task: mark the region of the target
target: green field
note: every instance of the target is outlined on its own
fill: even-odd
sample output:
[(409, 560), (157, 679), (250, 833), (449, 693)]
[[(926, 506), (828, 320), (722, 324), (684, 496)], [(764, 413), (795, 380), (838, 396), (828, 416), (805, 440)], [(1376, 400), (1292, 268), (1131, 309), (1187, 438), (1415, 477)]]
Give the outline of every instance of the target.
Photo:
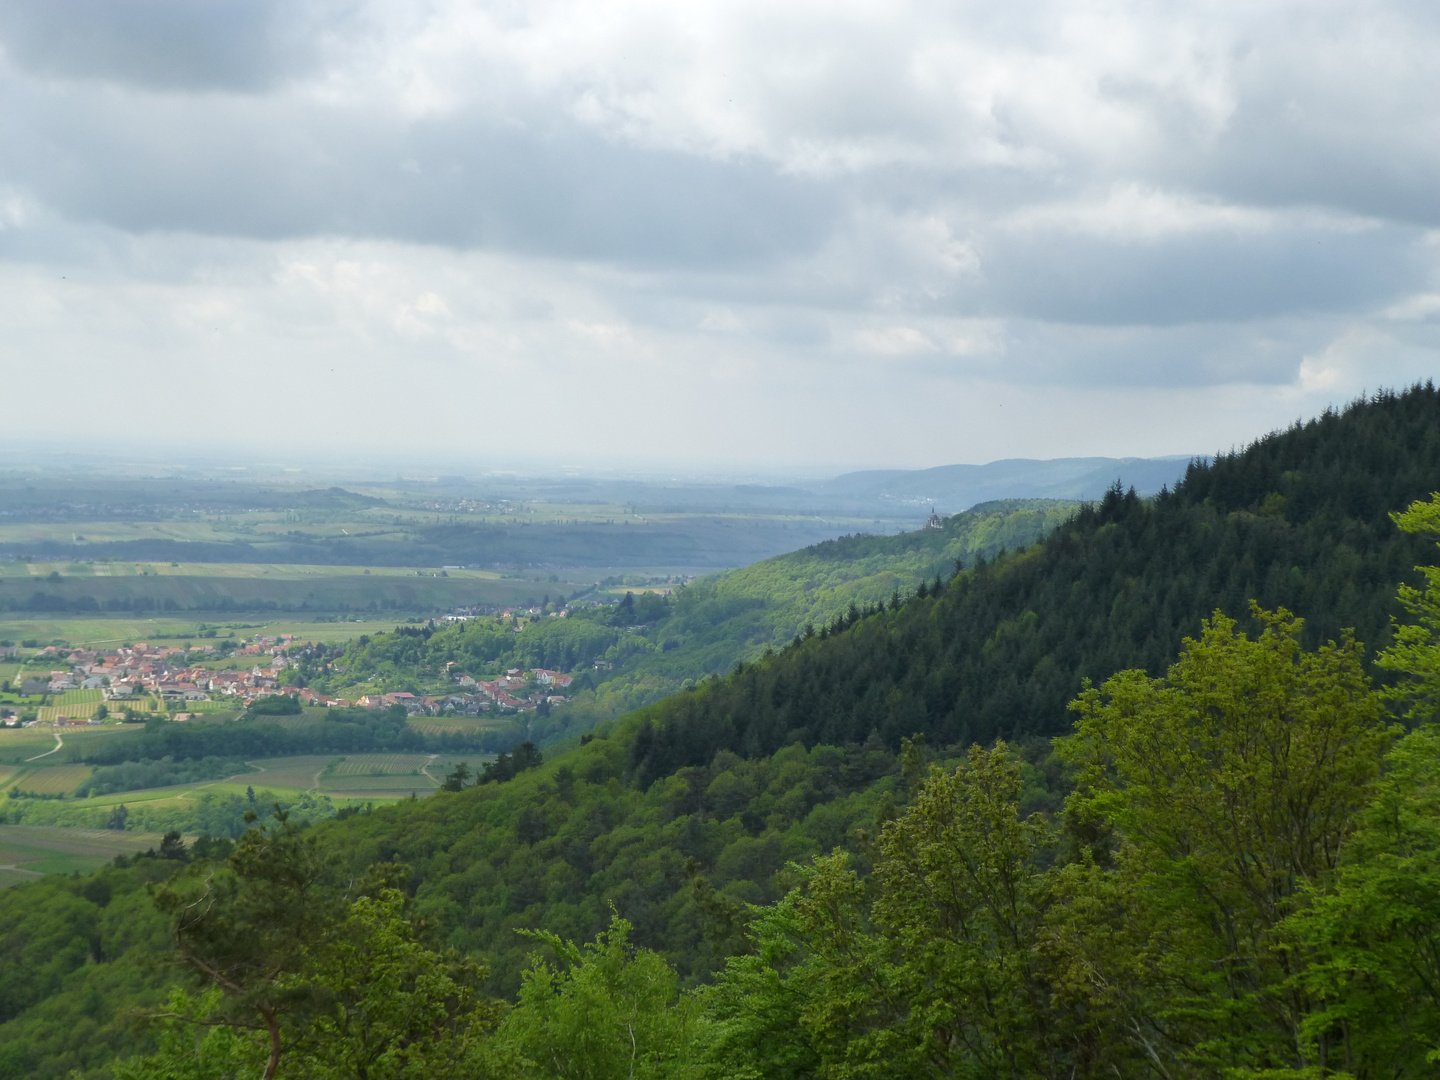
[(100, 704), (103, 700), (103, 692), (98, 689), (74, 689), (63, 692), (55, 702), (56, 706), (66, 706), (92, 704)]
[(92, 702), (65, 704), (39, 707), (37, 714), (37, 719), (41, 724), (52, 723), (67, 719), (88, 719), (100, 708), (101, 700)]
[(156, 834), (70, 828), (0, 825), (0, 887), (12, 885), (45, 873), (87, 873), (99, 868), (119, 854), (128, 854), (160, 846), (161, 837)]
[(39, 795), (64, 795), (70, 793), (92, 774), (93, 770), (88, 766), (75, 764), (65, 764), (34, 769), (11, 783), (13, 787), (18, 787), (21, 791)]
[[(488, 756), (479, 753), (457, 757), (416, 754), (332, 754), (256, 760), (249, 763), (256, 769), (223, 780), (111, 794), (81, 801), (88, 807), (106, 807), (121, 803), (132, 806), (185, 800), (207, 792), (243, 796), (252, 788), (258, 793), (269, 792), (284, 799), (308, 792), (329, 797), (338, 802), (355, 801), (385, 802), (433, 792), (458, 761), (465, 760), (474, 771)], [(64, 766), (44, 770), (48, 772), (84, 767)]]
[[(37, 726), (31, 728), (9, 729), (0, 730), (0, 763), (21, 764), (30, 758), (53, 749), (56, 744), (56, 733), (52, 728)], [(132, 737), (137, 733), (137, 726), (105, 725), (92, 727), (61, 729), (60, 735), (66, 747), (92, 739)], [(65, 754), (63, 750), (55, 755), (58, 760)]]
[[(52, 572), (63, 577), (127, 578), (142, 577), (167, 577), (272, 578), (298, 580), (320, 577), (364, 576), (405, 578), (438, 575), (438, 568), (405, 567), (235, 563), (160, 563), (0, 561), (0, 578), (48, 579)], [(462, 580), (500, 580), (503, 576), (496, 571), (461, 569), (446, 570), (446, 578)], [(6, 527), (0, 526), (0, 535)]]
[(449, 732), (475, 733), (491, 727), (509, 722), (509, 718), (496, 716), (462, 717), (457, 716), (437, 717), (416, 716), (409, 719), (409, 725), (424, 734), (441, 734)]
[[(34, 638), (47, 645), (53, 640), (62, 640), (74, 646), (115, 647), (124, 643), (190, 640), (194, 643), (202, 642), (201, 619), (172, 617), (148, 618), (119, 617), (29, 618), (12, 617), (14, 613), (0, 614), (0, 638), (18, 641)], [(338, 622), (256, 617), (225, 622), (206, 622), (206, 628), (215, 628), (222, 637), (232, 632), (238, 637), (293, 635), (301, 641), (343, 642), (361, 634), (373, 634), (392, 630), (401, 619), (393, 616), (385, 619)]]

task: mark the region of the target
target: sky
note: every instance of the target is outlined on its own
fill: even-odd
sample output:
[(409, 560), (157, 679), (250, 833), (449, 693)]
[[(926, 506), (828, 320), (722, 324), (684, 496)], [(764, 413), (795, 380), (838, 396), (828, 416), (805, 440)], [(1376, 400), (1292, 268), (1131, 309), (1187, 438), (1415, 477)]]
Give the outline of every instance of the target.
[(405, 450), (465, 466), (512, 462), (822, 471), (1086, 455), (1143, 456), (1216, 452), (1377, 389), (1432, 377), (1440, 363), (1440, 5), (1418, 2), (907, 2), (903, 0), (552, 0), (0, 0), (0, 436), (38, 447), (157, 445), (340, 456)]

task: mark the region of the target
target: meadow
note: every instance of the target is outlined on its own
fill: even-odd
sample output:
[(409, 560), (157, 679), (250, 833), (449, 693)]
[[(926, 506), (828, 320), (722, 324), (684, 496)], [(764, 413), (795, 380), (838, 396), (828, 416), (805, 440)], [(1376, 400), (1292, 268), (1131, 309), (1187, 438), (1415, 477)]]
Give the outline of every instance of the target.
[(26, 794), (35, 795), (68, 795), (94, 772), (89, 766), (77, 764), (63, 764), (31, 768), (12, 781), (11, 786)]
[[(129, 854), (159, 846), (162, 838), (159, 834), (46, 826), (0, 825), (0, 866), (14, 873), (18, 868), (20, 880), (42, 873), (87, 873), (99, 868), (118, 854)], [(14, 884), (0, 877), (0, 884)]]
[[(223, 622), (206, 622), (191, 618), (168, 617), (144, 618), (131, 616), (59, 617), (16, 617), (14, 613), (0, 613), (0, 638), (17, 641), (34, 640), (47, 644), (59, 640), (73, 646), (114, 647), (127, 643), (169, 641), (201, 641), (205, 632), (214, 629), (221, 638), (233, 632), (237, 637), (261, 634), (269, 637), (292, 633), (298, 640), (331, 643), (346, 641), (362, 634), (374, 634), (394, 629), (398, 617), (319, 621), (286, 617), (253, 617)], [(0, 676), (12, 678), (19, 665), (5, 665), (13, 674)]]
[[(0, 730), (0, 764), (21, 764), (38, 755), (47, 753), (56, 747), (57, 733), (53, 728), (38, 726)], [(138, 729), (128, 725), (99, 725), (95, 726), (63, 729), (58, 733), (64, 747), (55, 754), (57, 765), (66, 763), (69, 756), (65, 751), (84, 746), (88, 740), (134, 737)]]

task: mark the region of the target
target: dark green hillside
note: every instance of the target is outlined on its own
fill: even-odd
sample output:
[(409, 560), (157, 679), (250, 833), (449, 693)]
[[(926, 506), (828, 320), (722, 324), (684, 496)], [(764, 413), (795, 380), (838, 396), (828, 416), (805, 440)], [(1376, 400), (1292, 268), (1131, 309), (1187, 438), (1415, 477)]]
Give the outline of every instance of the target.
[[(373, 921), (370, 941), (434, 967), (429, 949), (450, 946), (489, 965), (472, 979), (514, 1002), (492, 1045), (528, 1047), (530, 1066), (419, 1070), (415, 1075), (777, 1077), (851, 1076), (1174, 1077), (1428, 1076), (1440, 1042), (1434, 957), (1440, 954), (1440, 743), (1428, 728), (1401, 738), (1362, 669), (1387, 642), (1395, 587), (1436, 550), (1388, 518), (1440, 485), (1440, 393), (1428, 386), (1366, 400), (1191, 471), (1179, 489), (1147, 502), (1116, 490), (1027, 549), (988, 560), (898, 601), (858, 593), (811, 634), (623, 718), (463, 788), (465, 769), (431, 799), (356, 812), (293, 836), (346, 894), (361, 880), (403, 885), (412, 908), (403, 928)], [(16, 997), (0, 1045), (33, 1024), (26, 1057), (0, 1061), (0, 1075), (105, 1076), (114, 1018), (158, 989), (121, 963), (81, 882), (17, 884), (0, 915), (4, 985), (37, 988)], [(632, 641), (648, 663), (675, 659), (655, 633), (685, 607), (635, 597), (627, 609), (598, 610), (589, 628), (546, 629), (524, 647), (585, 650), (585, 637)], [(255, 874), (233, 924), (222, 902), (211, 943), (248, 945), (270, 898), (311, 928), (311, 907), (267, 883), (288, 865), (233, 860), (223, 872), (200, 858), (183, 875), (185, 889), (204, 889), (212, 874)], [(474, 626), (459, 632), (410, 629), (367, 655), (377, 669), (433, 666), (452, 635), (472, 635), (481, 652), (497, 644)], [(892, 541), (855, 539), (795, 556), (815, 573), (797, 592), (812, 603), (826, 556), (851, 569)], [(356, 944), (338, 928), (303, 938), (300, 972), (328, 994), (337, 976), (317, 963)], [(539, 928), (581, 942), (615, 925), (658, 955), (566, 947), (519, 934)], [(616, 1001), (614, 1068), (569, 1070), (560, 1057), (593, 1055), (604, 1002)], [(524, 964), (535, 948), (591, 980), (560, 1004), (561, 981)], [(702, 1040), (700, 1071), (661, 1068), (683, 1027)], [(1204, 618), (1217, 608), (1245, 619), (1252, 599), (1305, 616), (1306, 626), (1272, 613), (1258, 627)], [(626, 955), (665, 991), (641, 1009), (626, 986)], [(1080, 696), (1078, 734), (1053, 753), (1044, 736), (1069, 731), (1082, 682), (1132, 669)], [(241, 753), (209, 740), (186, 747), (147, 743), (147, 754)], [(948, 539), (905, 540), (928, 575)], [(1429, 671), (1440, 671), (1435, 618), (1419, 629)], [(399, 738), (399, 715), (344, 737)], [(98, 1050), (89, 1062), (67, 1057), (71, 1026)], [(1363, 644), (1304, 651), (1352, 625)], [(240, 1074), (164, 1071), (158, 1058), (116, 1076)], [(189, 1060), (196, 1044), (190, 1029), (159, 1051)], [(74, 925), (26, 919), (38, 909), (75, 915)], [(69, 937), (53, 976), (46, 967), (63, 930)], [(252, 831), (235, 849), (250, 852), (270, 842)], [(1351, 1049), (1363, 1067), (1337, 1071)], [(678, 981), (712, 988), (681, 996)], [(360, 895), (354, 918), (377, 909)]]
[(130, 868), (108, 868), (83, 879), (52, 875), (0, 892), (0, 1077), (57, 1080), (73, 1075), (104, 1076), (111, 1056), (143, 1050), (148, 1041), (131, 1021), (130, 1010), (157, 1007), (164, 999), (163, 987), (175, 981), (175, 973), (163, 960), (170, 947), (169, 929), (149, 898), (147, 885), (167, 879), (179, 864), (165, 859), (138, 858)]
[[(905, 798), (902, 740), (922, 731), (933, 748), (1068, 731), (1068, 705), (1086, 676), (1097, 681), (1130, 666), (1161, 674), (1216, 607), (1243, 617), (1252, 598), (1305, 614), (1310, 644), (1354, 626), (1370, 651), (1387, 643), (1395, 584), (1434, 554), (1427, 542), (1399, 532), (1386, 515), (1431, 491), (1425, 477), (1440, 477), (1440, 394), (1428, 387), (1370, 400), (1267, 439), (1212, 466), (1195, 466), (1180, 489), (1149, 502), (1116, 492), (1074, 517), (1040, 545), (967, 569), (934, 594), (845, 614), (801, 642), (626, 717), (595, 739), (513, 782), (437, 799), (420, 807), (392, 807), (338, 827), (337, 840), (360, 864), (396, 857), (417, 867), (420, 908), (448, 930), (450, 943), (490, 955), (502, 985), (515, 976), (523, 944), (509, 939), (514, 928), (541, 925), (582, 938), (603, 927), (609, 899), (636, 925), (637, 939), (664, 950), (688, 974), (703, 974), (725, 947), (711, 940), (729, 902), (771, 900), (784, 891), (786, 863), (840, 844), (864, 854), (853, 830), (871, 828)], [(1057, 797), (1040, 773), (1031, 772), (1029, 800), (1042, 806)], [(723, 895), (707, 906), (690, 884), (692, 872)], [(1272, 480), (1248, 481), (1247, 461)]]
[(904, 736), (921, 731), (943, 744), (1060, 733), (1069, 726), (1066, 705), (1087, 678), (1098, 681), (1125, 667), (1160, 672), (1213, 609), (1242, 616), (1250, 600), (1304, 614), (1311, 646), (1352, 626), (1371, 653), (1389, 643), (1395, 583), (1413, 577), (1413, 567), (1431, 556), (1427, 543), (1397, 531), (1387, 516), (1440, 486), (1440, 392), (1428, 384), (1400, 394), (1384, 394), (1260, 440), (1244, 451), (1192, 466), (1177, 490), (1147, 502), (1115, 491), (1065, 524), (1042, 544), (960, 575), (937, 597), (924, 598), (795, 646), (775, 659), (749, 667), (699, 692), (677, 696), (650, 708), (634, 752), (637, 771), (645, 784), (680, 768), (705, 764), (721, 748), (747, 756), (766, 755), (794, 742), (842, 744), (864, 741), (873, 731), (893, 750)]

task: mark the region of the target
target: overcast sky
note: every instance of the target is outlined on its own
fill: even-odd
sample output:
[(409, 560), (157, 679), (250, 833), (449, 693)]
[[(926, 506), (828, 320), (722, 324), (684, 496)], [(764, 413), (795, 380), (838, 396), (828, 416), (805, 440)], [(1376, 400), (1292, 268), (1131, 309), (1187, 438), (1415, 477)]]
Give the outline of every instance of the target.
[(1004, 458), (1208, 452), (1233, 445), (1360, 393), (1438, 374), (1440, 314), (1440, 5), (1427, 2), (933, 3), (776, 0), (486, 3), (451, 0), (0, 0), (0, 434), (57, 445), (67, 437), (330, 451), (422, 446), (457, 460), (801, 468), (933, 465)]

